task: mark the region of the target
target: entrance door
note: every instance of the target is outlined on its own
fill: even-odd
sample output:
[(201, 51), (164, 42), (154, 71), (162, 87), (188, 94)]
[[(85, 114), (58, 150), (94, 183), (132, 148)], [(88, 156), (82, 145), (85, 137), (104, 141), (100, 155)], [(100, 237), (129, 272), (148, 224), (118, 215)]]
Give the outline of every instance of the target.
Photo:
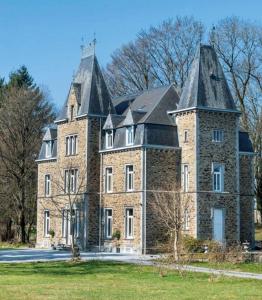
[(213, 239), (216, 241), (223, 243), (224, 241), (224, 213), (223, 209), (220, 209), (214, 208), (213, 219)]

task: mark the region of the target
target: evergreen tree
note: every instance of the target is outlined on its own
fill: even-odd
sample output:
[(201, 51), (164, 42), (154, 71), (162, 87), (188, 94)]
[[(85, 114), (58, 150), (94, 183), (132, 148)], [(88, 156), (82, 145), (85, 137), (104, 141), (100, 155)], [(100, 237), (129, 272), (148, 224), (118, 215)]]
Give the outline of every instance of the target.
[(21, 87), (30, 88), (35, 88), (36, 86), (33, 78), (29, 73), (27, 68), (24, 65), (19, 68), (19, 69), (15, 71), (10, 73), (9, 78), (8, 86), (15, 86), (21, 88)]

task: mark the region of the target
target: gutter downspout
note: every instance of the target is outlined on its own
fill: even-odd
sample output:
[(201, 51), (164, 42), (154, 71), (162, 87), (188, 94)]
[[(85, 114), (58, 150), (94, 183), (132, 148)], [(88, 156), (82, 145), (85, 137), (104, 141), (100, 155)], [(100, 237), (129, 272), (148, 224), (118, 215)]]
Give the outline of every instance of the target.
[(142, 221), (141, 219), (142, 225), (142, 254), (146, 255), (146, 182), (147, 178), (146, 165), (146, 149), (147, 148), (143, 147), (142, 158), (142, 163), (143, 163), (142, 167), (142, 171), (143, 175), (142, 178)]
[[(103, 169), (103, 154), (100, 154), (100, 180), (99, 197), (99, 252), (101, 252), (101, 241), (102, 227), (101, 229), (102, 223), (101, 209), (102, 203), (102, 187)], [(99, 138), (99, 150), (101, 150), (101, 129), (102, 123), (101, 125), (102, 119), (100, 118)]]

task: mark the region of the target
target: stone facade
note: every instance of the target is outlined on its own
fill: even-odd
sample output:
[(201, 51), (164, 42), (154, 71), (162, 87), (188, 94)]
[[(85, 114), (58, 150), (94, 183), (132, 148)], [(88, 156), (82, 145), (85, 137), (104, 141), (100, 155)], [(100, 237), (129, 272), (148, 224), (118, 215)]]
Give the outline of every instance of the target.
[(248, 155), (240, 154), (240, 225), (241, 223), (240, 230), (240, 237), (241, 241), (254, 241), (254, 220), (253, 216), (254, 212), (254, 182), (253, 173), (254, 175), (253, 167), (252, 156)]
[[(179, 99), (173, 85), (143, 92), (136, 96), (125, 97), (112, 103), (94, 55), (82, 58), (78, 73), (71, 86), (67, 100), (56, 123), (56, 128), (47, 130), (43, 142), (38, 161), (37, 245), (41, 247), (49, 247), (52, 243), (70, 244), (69, 231), (65, 231), (62, 210), (68, 208), (69, 195), (66, 190), (65, 170), (77, 169), (77, 189), (72, 196), (75, 200), (74, 210), (79, 212), (77, 244), (83, 249), (143, 253), (157, 251), (159, 245), (166, 243), (168, 235), (156, 205), (159, 200), (180, 199), (183, 224), (183, 233), (202, 240), (215, 239), (228, 245), (233, 243), (254, 240), (253, 202), (254, 191), (252, 166), (253, 150), (247, 134), (240, 135), (239, 119), (240, 115), (236, 108), (213, 48), (209, 46), (201, 46), (192, 65), (188, 80)], [(70, 156), (67, 152), (67, 136), (77, 136), (77, 151)], [(55, 231), (54, 238), (44, 235), (44, 212), (49, 210), (49, 228)], [(45, 197), (45, 177), (48, 173), (51, 179), (51, 195)], [(50, 141), (53, 146), (52, 155), (48, 156), (45, 149)], [(112, 188), (106, 191), (106, 181), (110, 177), (112, 182)], [(132, 166), (131, 177), (127, 177), (127, 166)], [(127, 189), (127, 178), (132, 181), (132, 188)], [(214, 139), (214, 131), (219, 131), (218, 140)], [(112, 172), (107, 178), (106, 171), (109, 167)]]
[[(99, 214), (100, 164), (99, 152), (98, 154), (99, 147), (100, 127), (103, 122), (103, 118), (95, 117), (85, 118), (76, 118), (57, 124), (57, 157), (51, 160), (39, 162), (38, 167), (38, 206), (37, 217), (38, 221), (37, 232), (37, 246), (49, 246), (51, 242), (50, 237), (45, 237), (43, 225), (44, 219), (44, 210), (50, 211), (50, 229), (54, 230), (56, 236), (52, 239), (52, 243), (59, 244), (57, 243), (67, 244), (66, 238), (62, 236), (62, 211), (73, 202), (80, 210), (80, 246), (83, 248), (98, 246)], [(78, 195), (66, 195), (64, 188), (64, 171), (67, 169), (78, 169), (78, 187), (77, 191)], [(66, 137), (72, 135), (77, 135), (77, 153), (74, 155), (66, 155)], [(49, 173), (51, 177), (51, 195), (45, 198), (44, 191), (45, 177)], [(72, 105), (75, 107), (78, 105), (74, 89), (70, 91), (68, 108)]]

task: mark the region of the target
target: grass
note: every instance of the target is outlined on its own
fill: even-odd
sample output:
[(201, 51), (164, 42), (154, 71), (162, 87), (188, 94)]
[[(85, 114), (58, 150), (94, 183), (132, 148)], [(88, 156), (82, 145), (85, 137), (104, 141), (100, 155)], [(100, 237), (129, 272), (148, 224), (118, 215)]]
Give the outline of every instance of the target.
[(257, 273), (262, 274), (262, 263), (252, 263), (254, 262), (248, 263), (239, 263), (235, 264), (227, 262), (220, 263), (202, 262), (192, 262), (194, 263), (190, 263), (190, 265), (204, 267), (218, 269), (228, 270), (244, 272)]
[(257, 223), (255, 230), (255, 239), (258, 240), (262, 240), (262, 225), (258, 225)]
[(0, 242), (0, 251), (3, 250), (11, 249), (15, 249), (24, 248), (29, 246), (29, 244), (17, 243), (4, 242)]
[(101, 262), (94, 261), (77, 263), (63, 262), (37, 263), (13, 264), (0, 264), (0, 281), (1, 299), (64, 299), (151, 299), (229, 299), (262, 299), (261, 281), (257, 280), (239, 279), (224, 277), (215, 277), (209, 274), (186, 273), (183, 277), (174, 271), (170, 271), (163, 276), (159, 275), (159, 269), (148, 266), (141, 266), (112, 262)]

